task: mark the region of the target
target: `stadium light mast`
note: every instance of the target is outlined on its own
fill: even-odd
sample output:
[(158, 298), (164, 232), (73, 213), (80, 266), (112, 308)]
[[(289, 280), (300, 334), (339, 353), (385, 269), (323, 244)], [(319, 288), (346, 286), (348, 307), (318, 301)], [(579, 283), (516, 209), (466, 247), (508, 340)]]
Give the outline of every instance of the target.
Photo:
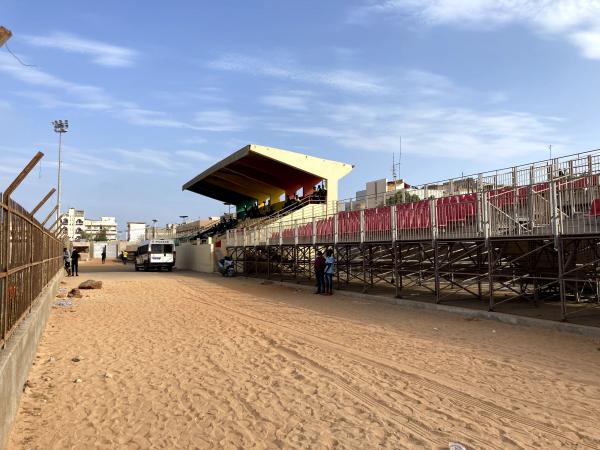
[(179, 216), (182, 221), (183, 224), (185, 224), (185, 220), (190, 216), (187, 215), (181, 215)]
[(62, 148), (62, 134), (68, 132), (69, 125), (68, 120), (56, 120), (52, 122), (55, 132), (59, 134), (58, 159), (58, 169), (57, 192), (57, 228), (59, 227), (59, 223), (61, 206), (61, 176), (62, 154), (61, 156)]

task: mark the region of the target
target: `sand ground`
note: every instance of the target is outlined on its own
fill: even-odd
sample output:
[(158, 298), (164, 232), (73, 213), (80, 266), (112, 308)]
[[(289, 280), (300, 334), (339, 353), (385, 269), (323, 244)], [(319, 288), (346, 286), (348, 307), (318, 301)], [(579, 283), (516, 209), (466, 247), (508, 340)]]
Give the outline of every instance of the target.
[(591, 339), (551, 331), (517, 327), (483, 320), (468, 320), (450, 314), (407, 310), (396, 306), (337, 295), (330, 297), (318, 296), (301, 289), (261, 284), (254, 280), (185, 273), (137, 273), (118, 264), (83, 264), (79, 279), (65, 279), (67, 288), (89, 278), (103, 280), (103, 290), (89, 291), (70, 308), (54, 308), (36, 358), (9, 443), (8, 449), (171, 448), (354, 448), (448, 448), (449, 441), (458, 441), (474, 449), (557, 448), (600, 448), (600, 344)]

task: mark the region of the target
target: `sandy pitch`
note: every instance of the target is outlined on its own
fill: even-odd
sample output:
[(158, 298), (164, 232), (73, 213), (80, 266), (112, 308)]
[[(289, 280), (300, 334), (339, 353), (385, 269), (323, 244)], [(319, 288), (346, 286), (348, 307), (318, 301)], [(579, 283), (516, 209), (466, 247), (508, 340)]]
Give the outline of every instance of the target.
[(394, 306), (340, 296), (320, 297), (301, 289), (259, 285), (256, 281), (177, 273), (137, 273), (113, 264), (96, 274), (97, 265), (82, 266), (82, 277), (67, 280), (67, 287), (88, 278), (103, 279), (104, 289), (85, 293), (73, 309), (53, 309), (10, 441), (8, 449), (170, 448), (354, 448), (448, 448), (449, 441), (458, 441), (477, 449), (541, 448), (600, 448), (600, 344), (584, 338), (559, 333), (460, 318), (448, 314), (410, 311)]

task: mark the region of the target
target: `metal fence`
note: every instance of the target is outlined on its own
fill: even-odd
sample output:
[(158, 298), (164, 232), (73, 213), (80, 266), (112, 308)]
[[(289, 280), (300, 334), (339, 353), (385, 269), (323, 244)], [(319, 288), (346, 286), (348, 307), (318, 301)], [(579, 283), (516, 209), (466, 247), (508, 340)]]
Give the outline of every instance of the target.
[(55, 191), (50, 191), (31, 213), (10, 198), (12, 193), (43, 155), (39, 153), (35, 157), (4, 193), (0, 193), (0, 348), (3, 347), (21, 319), (25, 317), (30, 310), (35, 300), (49, 282), (62, 267), (62, 242), (36, 219), (34, 215)]
[[(304, 216), (249, 228), (229, 230), (227, 237), (229, 246), (316, 244), (355, 242), (383, 242), (429, 240), (471, 239), (475, 238), (580, 235), (600, 233), (600, 151), (589, 152), (441, 182), (429, 183), (405, 191), (413, 200), (416, 192), (421, 194), (418, 201), (404, 202), (398, 192), (390, 192), (366, 202), (362, 199), (343, 200), (328, 206), (325, 213)], [(365, 203), (378, 207), (365, 208)]]

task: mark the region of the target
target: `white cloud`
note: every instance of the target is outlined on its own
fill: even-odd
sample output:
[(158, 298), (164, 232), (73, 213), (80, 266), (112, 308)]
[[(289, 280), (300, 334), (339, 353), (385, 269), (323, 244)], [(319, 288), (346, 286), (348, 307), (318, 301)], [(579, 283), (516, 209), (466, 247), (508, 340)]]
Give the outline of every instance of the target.
[(584, 56), (590, 59), (600, 59), (600, 27), (595, 31), (583, 31), (574, 33), (570, 35), (570, 39), (575, 45), (579, 47)]
[(232, 131), (239, 131), (245, 129), (247, 120), (228, 110), (207, 110), (196, 113), (195, 122), (197, 125), (197, 129), (201, 130), (217, 132)]
[(98, 41), (83, 38), (67, 33), (56, 32), (46, 36), (32, 35), (27, 35), (20, 37), (29, 44), (37, 47), (58, 49), (68, 52), (89, 55), (95, 64), (112, 67), (123, 67), (132, 66), (139, 53), (135, 50)]
[(229, 71), (245, 73), (257, 76), (264, 76), (325, 86), (344, 91), (364, 94), (385, 93), (386, 91), (383, 81), (367, 73), (354, 70), (305, 70), (298, 67), (290, 60), (273, 58), (262, 59), (236, 54), (227, 54), (210, 62), (206, 65), (213, 70)]
[(20, 91), (15, 94), (22, 97), (31, 99), (37, 103), (39, 107), (51, 109), (60, 108), (70, 108), (92, 110), (99, 111), (108, 110), (113, 107), (112, 101), (107, 99), (104, 101), (90, 99), (90, 102), (84, 99), (76, 101), (68, 101), (59, 99), (57, 96), (46, 92), (38, 91)]
[[(8, 54), (0, 53), (0, 73), (5, 73), (20, 82), (42, 88), (55, 90), (60, 94), (60, 98), (55, 94), (43, 92), (38, 100), (43, 106), (50, 107), (69, 106), (88, 109), (107, 109), (132, 107), (131, 103), (118, 101), (109, 95), (100, 87), (72, 82), (65, 80), (33, 67), (23, 67)], [(21, 95), (34, 98), (40, 92), (22, 91)], [(70, 100), (65, 100), (70, 97)]]
[(558, 145), (565, 143), (567, 139), (556, 131), (556, 126), (560, 119), (515, 111), (480, 111), (472, 109), (437, 105), (405, 105), (401, 106), (365, 103), (333, 104), (324, 105), (318, 110), (311, 109), (312, 121), (308, 118), (301, 124), (280, 123), (273, 126), (274, 130), (285, 133), (296, 133), (328, 139), (345, 148), (369, 151), (390, 152), (397, 151), (399, 137), (402, 136), (404, 151), (421, 155), (446, 157), (460, 159), (475, 159), (501, 161), (527, 154), (534, 154), (543, 151), (549, 142)]
[(168, 169), (172, 168), (172, 162), (168, 154), (163, 152), (149, 149), (131, 150), (120, 149), (116, 151), (121, 154), (125, 159), (139, 161), (146, 166), (150, 165)]
[(205, 153), (193, 150), (179, 150), (175, 152), (178, 156), (197, 161), (201, 161), (203, 162), (212, 160), (213, 158)]
[(600, 51), (598, 47), (600, 32), (600, 0), (378, 0), (352, 10), (349, 17), (350, 22), (363, 23), (375, 16), (409, 16), (429, 25), (450, 25), (460, 27), (476, 27), (486, 29), (514, 23), (525, 25), (542, 34), (558, 37), (564, 37), (577, 46), (585, 57), (600, 60)]
[(188, 171), (194, 163), (211, 161), (213, 159), (211, 156), (201, 152), (192, 150), (159, 150), (144, 148), (139, 149), (118, 149), (114, 152), (122, 158), (120, 164), (139, 168), (149, 173), (160, 171), (161, 173), (180, 174), (181, 172)]
[(117, 113), (117, 115), (132, 124), (138, 125), (159, 127), (168, 128), (188, 128), (192, 129), (197, 128), (192, 125), (184, 122), (169, 118), (165, 112), (150, 110), (139, 108), (126, 108)]
[(103, 89), (97, 86), (74, 83), (54, 76), (39, 69), (30, 67), (24, 67), (20, 65), (9, 55), (0, 52), (0, 73), (4, 73), (23, 83), (50, 90), (55, 90), (56, 93), (44, 91), (21, 91), (16, 93), (20, 96), (30, 98), (43, 108), (73, 108), (107, 112), (113, 116), (135, 125), (172, 128), (200, 129), (192, 124), (171, 118), (165, 112), (145, 109), (132, 102), (119, 100), (111, 96)]
[(268, 95), (261, 98), (260, 101), (266, 105), (271, 106), (278, 108), (290, 110), (295, 111), (303, 111), (307, 109), (307, 100), (305, 96), (301, 95)]
[(189, 138), (186, 138), (181, 141), (182, 143), (196, 145), (203, 144), (207, 142), (207, 139), (206, 139), (202, 137), (193, 137)]

